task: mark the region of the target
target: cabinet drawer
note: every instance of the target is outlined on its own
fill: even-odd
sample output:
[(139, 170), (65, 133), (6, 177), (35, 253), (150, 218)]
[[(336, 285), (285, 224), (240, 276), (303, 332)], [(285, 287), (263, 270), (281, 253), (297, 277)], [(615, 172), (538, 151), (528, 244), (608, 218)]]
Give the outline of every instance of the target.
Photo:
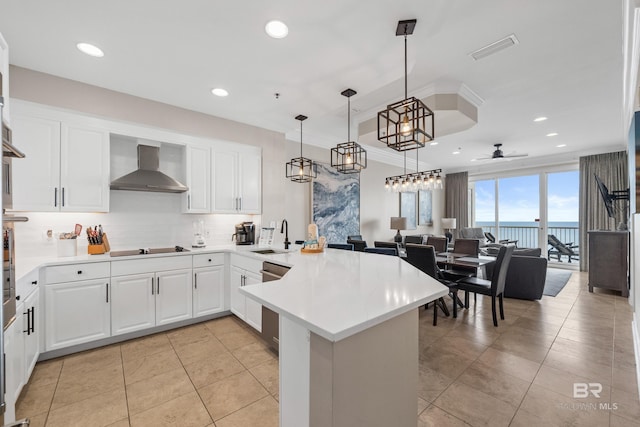
[(38, 289), (39, 277), (39, 270), (40, 269), (36, 268), (16, 281), (16, 295), (20, 297), (23, 301), (37, 289)]
[(225, 265), (225, 253), (212, 253), (210, 254), (203, 254), (193, 255), (193, 266), (194, 268), (210, 266), (215, 265)]
[(231, 265), (250, 271), (260, 276), (260, 272), (262, 269), (262, 265), (263, 261), (253, 258), (236, 254), (231, 254)]
[(86, 263), (69, 265), (65, 265), (46, 267), (45, 276), (45, 283), (47, 284), (60, 283), (83, 280), (87, 280), (99, 278), (108, 278), (110, 275), (110, 262), (100, 262), (98, 263)]
[(188, 256), (176, 255), (176, 256), (151, 258), (147, 259), (136, 259), (112, 262), (111, 271), (111, 276), (118, 276), (134, 274), (149, 273), (160, 271), (165, 271), (183, 269), (188, 269), (192, 268), (192, 256)]

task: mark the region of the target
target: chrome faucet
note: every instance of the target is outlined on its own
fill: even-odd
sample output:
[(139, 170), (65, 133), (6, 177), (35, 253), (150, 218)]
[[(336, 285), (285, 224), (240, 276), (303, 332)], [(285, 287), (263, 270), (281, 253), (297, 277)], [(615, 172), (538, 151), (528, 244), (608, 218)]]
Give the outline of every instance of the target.
[(284, 246), (285, 250), (289, 249), (290, 242), (288, 238), (288, 223), (286, 219), (283, 219), (281, 226), (280, 234), (281, 233), (285, 233), (285, 235)]

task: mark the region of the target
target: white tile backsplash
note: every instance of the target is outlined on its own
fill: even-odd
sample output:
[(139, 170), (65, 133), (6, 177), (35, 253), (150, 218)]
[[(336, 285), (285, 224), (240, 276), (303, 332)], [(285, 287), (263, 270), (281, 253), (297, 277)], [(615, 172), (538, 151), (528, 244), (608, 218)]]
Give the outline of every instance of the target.
[(55, 239), (47, 239), (46, 230), (52, 229), (54, 233), (65, 232), (72, 232), (76, 223), (82, 224), (83, 229), (78, 241), (78, 254), (86, 253), (88, 244), (85, 231), (88, 226), (101, 224), (105, 233), (107, 233), (112, 250), (132, 249), (150, 247), (168, 247), (179, 245), (187, 248), (191, 246), (193, 231), (193, 221), (204, 220), (207, 246), (231, 244), (231, 237), (235, 230), (234, 225), (243, 221), (253, 221), (256, 225), (256, 230), (260, 230), (261, 215), (211, 214), (182, 214), (182, 194), (136, 192), (131, 191), (110, 191), (110, 213), (60, 213), (20, 212), (30, 218), (28, 223), (16, 223), (16, 255), (18, 259), (22, 257), (57, 256), (57, 243)]

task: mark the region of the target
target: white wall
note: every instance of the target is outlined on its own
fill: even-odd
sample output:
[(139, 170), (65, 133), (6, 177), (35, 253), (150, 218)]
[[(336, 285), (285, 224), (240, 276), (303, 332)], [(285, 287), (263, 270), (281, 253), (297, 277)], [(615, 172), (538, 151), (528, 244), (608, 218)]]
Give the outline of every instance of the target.
[[(18, 67), (12, 66), (10, 84), (13, 98), (51, 106), (93, 116), (169, 130), (182, 134), (261, 146), (263, 150), (263, 215), (197, 215), (180, 213), (179, 196), (170, 194), (112, 191), (110, 212), (105, 214), (29, 213), (30, 222), (18, 225), (17, 246), (18, 256), (35, 256), (56, 254), (55, 242), (45, 239), (45, 230), (71, 231), (76, 222), (84, 226), (100, 224), (107, 230), (113, 250), (154, 246), (190, 245), (192, 233), (192, 222), (201, 219), (205, 221), (209, 245), (229, 244), (235, 223), (252, 220), (258, 225), (288, 219), (290, 240), (303, 239), (311, 216), (311, 198), (310, 185), (293, 183), (285, 178), (285, 163), (299, 154), (299, 143), (286, 141), (283, 134), (276, 132), (136, 97)], [(389, 217), (398, 215), (398, 195), (387, 193), (383, 188), (384, 177), (401, 173), (399, 168), (371, 161), (361, 176), (361, 232), (371, 245), (374, 240), (391, 240), (395, 232), (389, 229)], [(407, 230), (402, 234), (441, 233), (438, 222), (444, 211), (443, 191), (434, 192), (433, 207), (434, 227), (421, 226), (416, 230)], [(304, 145), (304, 155), (318, 161), (330, 162), (329, 150)], [(79, 253), (86, 251), (86, 239), (79, 239)], [(283, 236), (276, 232), (276, 245), (282, 245)]]

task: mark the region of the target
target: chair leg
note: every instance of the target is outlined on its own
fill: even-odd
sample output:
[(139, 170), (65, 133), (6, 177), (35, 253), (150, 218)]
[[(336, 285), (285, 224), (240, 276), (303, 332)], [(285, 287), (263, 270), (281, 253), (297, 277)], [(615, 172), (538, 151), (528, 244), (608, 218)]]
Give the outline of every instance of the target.
[(437, 313), (438, 305), (434, 300), (433, 309), (433, 326), (437, 326)]
[(477, 302), (477, 293), (474, 292), (474, 306)]
[(501, 320), (504, 320), (504, 316), (503, 301), (503, 296), (501, 293), (499, 296), (499, 307)]
[(446, 305), (444, 298), (440, 297), (437, 302), (440, 306), (441, 309), (445, 315), (445, 316), (449, 317), (450, 313)]
[(459, 300), (457, 296), (457, 291), (452, 291), (453, 293), (453, 317), (454, 319), (457, 318), (457, 312), (458, 302)]
[(496, 327), (498, 326), (496, 308), (496, 300), (495, 296), (492, 296), (492, 314), (494, 326)]
[(469, 298), (468, 291), (465, 290), (465, 300), (464, 305), (467, 310), (469, 307)]

